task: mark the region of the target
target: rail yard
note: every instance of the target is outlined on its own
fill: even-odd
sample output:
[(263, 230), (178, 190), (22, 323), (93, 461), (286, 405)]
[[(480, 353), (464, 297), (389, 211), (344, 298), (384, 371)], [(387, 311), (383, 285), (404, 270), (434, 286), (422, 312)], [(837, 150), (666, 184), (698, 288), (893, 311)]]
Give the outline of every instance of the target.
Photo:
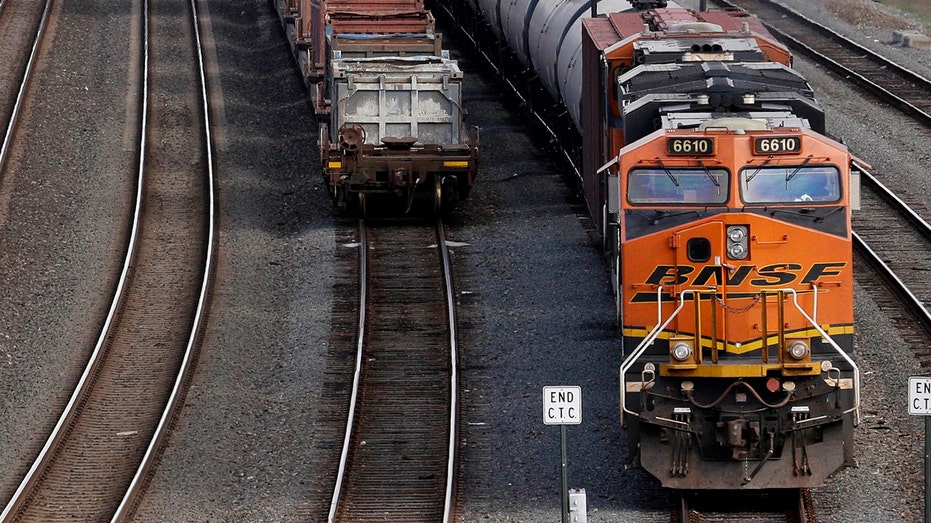
[[(353, 366), (354, 307), (346, 304), (360, 284), (352, 268), (361, 242), (357, 229), (334, 214), (317, 147), (318, 125), (272, 5), (259, 0), (242, 5), (201, 2), (207, 86), (211, 100), (218, 181), (217, 275), (193, 376), (181, 410), (131, 519), (138, 521), (327, 521), (344, 417), (341, 412)], [(477, 177), (468, 199), (446, 218), (459, 327), (459, 418), (452, 521), (533, 522), (559, 520), (559, 433), (541, 423), (539, 390), (545, 385), (576, 384), (583, 389), (585, 421), (569, 430), (570, 486), (588, 492), (588, 521), (670, 521), (670, 496), (642, 471), (623, 468), (628, 442), (618, 417), (617, 374), (620, 358), (609, 272), (596, 232), (563, 165), (534, 135), (513, 103), (457, 39), (446, 35), (444, 42), (468, 79), (462, 94), (468, 125), (478, 125), (482, 138)], [(0, 312), (0, 382), (4, 389), (0, 492), (6, 504), (38, 455), (74, 390), (105, 322), (122, 266), (136, 186), (126, 174), (136, 168), (137, 109), (139, 9), (114, 2), (51, 3), (47, 42), (39, 46), (35, 75), (25, 89), (24, 109), (0, 170), (0, 259), (5, 307)], [(856, 358), (862, 372), (862, 420), (854, 432), (856, 467), (844, 469), (810, 492), (817, 520), (916, 521), (921, 515), (921, 423), (905, 414), (906, 377), (923, 374), (921, 347), (929, 341), (897, 304), (862, 258), (855, 258)], [(931, 184), (924, 175), (931, 133), (898, 110), (795, 51), (795, 67), (809, 80), (825, 110), (828, 133), (844, 141), (878, 179), (927, 220), (931, 214)], [(927, 55), (887, 43), (893, 27), (848, 26), (827, 10), (796, 0), (784, 2), (928, 77)], [(164, 94), (153, 99), (169, 129), (189, 128), (196, 118)], [(181, 13), (163, 10), (155, 25), (163, 41), (181, 45)], [(864, 209), (853, 215), (855, 230), (893, 230), (861, 220), (881, 204), (864, 186)], [(895, 241), (879, 245), (862, 235), (895, 268)], [(4, 112), (13, 105), (9, 78), (17, 73), (11, 67), (3, 76)], [(146, 204), (151, 210), (168, 210), (168, 200), (190, 198), (174, 193)], [(158, 151), (172, 151), (172, 135), (166, 130), (152, 142)], [(193, 152), (178, 155), (194, 171), (207, 153)], [(162, 288), (182, 283), (182, 269), (160, 277)], [(119, 438), (130, 438), (140, 427), (127, 423), (112, 431)], [(154, 88), (186, 83), (155, 76)], [(98, 41), (81, 39), (84, 30), (105, 36)], [(0, 22), (14, 5), (4, 0)], [(20, 35), (0, 26), (2, 37)], [(906, 264), (921, 281), (922, 269)], [(150, 320), (129, 319), (128, 328)]]

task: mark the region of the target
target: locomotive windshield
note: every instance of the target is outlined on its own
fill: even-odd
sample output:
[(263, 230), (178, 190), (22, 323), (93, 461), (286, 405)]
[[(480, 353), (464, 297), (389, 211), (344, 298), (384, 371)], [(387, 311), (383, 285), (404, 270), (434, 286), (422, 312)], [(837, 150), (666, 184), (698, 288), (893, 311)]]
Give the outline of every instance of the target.
[(652, 167), (648, 168), (637, 168), (629, 171), (627, 200), (633, 204), (686, 204), (691, 205), (724, 204), (728, 201), (729, 179), (727, 170), (718, 168), (675, 168)]
[(743, 169), (740, 174), (742, 199), (747, 203), (787, 203), (810, 202), (838, 202), (841, 196), (839, 169), (831, 166), (801, 166), (774, 166), (752, 167)]

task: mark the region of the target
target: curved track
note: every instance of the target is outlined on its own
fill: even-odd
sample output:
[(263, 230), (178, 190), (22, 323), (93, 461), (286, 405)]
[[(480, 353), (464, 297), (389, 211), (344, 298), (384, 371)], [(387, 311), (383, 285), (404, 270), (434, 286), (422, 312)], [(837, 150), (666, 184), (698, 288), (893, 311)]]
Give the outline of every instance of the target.
[[(883, 279), (893, 295), (898, 296), (910, 311), (912, 318), (925, 328), (923, 333), (912, 329), (903, 329), (923, 366), (931, 368), (931, 353), (921, 347), (927, 347), (927, 337), (931, 332), (931, 314), (925, 304), (931, 303), (931, 225), (867, 171), (863, 168), (864, 176), (863, 210), (854, 214), (855, 246), (862, 261), (867, 262)], [(869, 287), (876, 285), (880, 282), (870, 282)]]
[(906, 282), (884, 261), (882, 256), (871, 248), (859, 235), (854, 234), (855, 263), (864, 263), (870, 266), (879, 278), (866, 278), (859, 280), (875, 298), (892, 323), (898, 326), (905, 340), (912, 348), (923, 367), (931, 367), (931, 319), (931, 313)]
[(437, 222), (435, 230), (406, 224), (371, 224), (360, 228), (360, 300), (355, 374), (341, 461), (328, 518), (329, 522), (406, 521), (449, 522), (451, 515), (455, 450), (457, 390), (455, 311), (449, 259), (442, 223)]
[(802, 52), (861, 86), (869, 90), (918, 119), (927, 126), (931, 126), (931, 81), (860, 45), (782, 5), (766, 0), (717, 0), (718, 4), (730, 7), (738, 7), (759, 16), (770, 31), (794, 49)]
[(124, 520), (130, 516), (180, 403), (197, 353), (213, 266), (214, 204), (214, 175), (203, 57), (200, 47), (196, 0), (181, 9), (166, 0), (154, 0), (142, 17), (139, 82), (139, 122), (140, 136), (136, 210), (127, 255), (111, 309), (92, 356), (65, 410), (43, 450), (0, 517), (3, 521)]

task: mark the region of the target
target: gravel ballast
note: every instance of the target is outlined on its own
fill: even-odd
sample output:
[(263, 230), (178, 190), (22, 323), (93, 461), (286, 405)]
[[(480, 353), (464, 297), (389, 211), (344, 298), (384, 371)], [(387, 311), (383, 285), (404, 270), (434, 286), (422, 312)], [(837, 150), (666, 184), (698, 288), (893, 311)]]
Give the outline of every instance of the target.
[[(307, 512), (310, 478), (333, 471), (319, 469), (313, 449), (328, 349), (334, 281), (335, 226), (316, 151), (316, 123), (270, 2), (263, 0), (234, 4), (206, 1), (203, 19), (215, 44), (207, 49), (216, 64), (217, 128), (219, 195), (218, 276), (203, 349), (181, 416), (137, 515), (137, 521), (321, 521), (321, 514)], [(460, 523), (559, 521), (559, 429), (542, 423), (542, 386), (579, 384), (583, 392), (583, 424), (568, 428), (569, 487), (586, 489), (589, 523), (659, 520), (668, 497), (644, 472), (623, 469), (628, 443), (618, 418), (617, 371), (621, 361), (607, 264), (563, 167), (528, 136), (526, 124), (476, 63), (447, 39), (467, 76), (466, 106), (482, 137), (480, 172), (472, 194), (450, 221), (461, 321), (462, 430), (457, 494)], [(114, 29), (129, 25), (128, 6), (96, 1), (81, 7), (63, 5), (55, 26), (64, 49), (44, 66), (60, 72), (43, 87), (63, 104), (36, 106), (28, 118), (69, 125), (71, 138), (43, 138), (16, 160), (26, 172), (0, 188), (10, 207), (0, 228), (4, 302), (15, 306), (0, 308), (0, 382), (4, 387), (0, 490), (8, 498), (54, 422), (47, 412), (60, 409), (96, 338), (97, 322), (109, 303), (131, 187), (118, 173), (131, 158), (123, 149), (129, 36)], [(858, 287), (856, 295), (857, 359), (863, 373), (863, 421), (856, 431), (857, 467), (842, 471), (814, 493), (820, 519), (853, 522), (920, 521), (922, 508), (922, 422), (906, 413), (906, 378), (923, 372), (880, 307)], [(810, 81), (827, 113), (829, 129), (879, 172), (886, 183), (928, 216), (931, 199), (926, 170), (929, 133), (903, 124), (905, 118), (798, 56), (794, 64)], [(891, 45), (891, 29), (839, 18), (828, 2), (784, 2), (927, 75), (930, 70), (927, 52)], [(57, 171), (40, 161), (70, 165)]]

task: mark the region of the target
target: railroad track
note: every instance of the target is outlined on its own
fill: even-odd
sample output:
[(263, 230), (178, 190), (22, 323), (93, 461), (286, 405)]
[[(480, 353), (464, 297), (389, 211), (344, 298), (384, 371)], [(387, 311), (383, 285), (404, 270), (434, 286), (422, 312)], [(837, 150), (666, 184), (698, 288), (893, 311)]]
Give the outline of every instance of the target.
[(874, 298), (892, 323), (897, 326), (905, 342), (910, 346), (923, 367), (931, 367), (931, 352), (928, 342), (931, 337), (931, 314), (924, 303), (918, 299), (912, 289), (884, 260), (882, 256), (871, 248), (860, 236), (854, 235), (855, 263), (869, 265), (879, 278), (862, 278), (857, 280)]
[(122, 521), (130, 517), (180, 405), (197, 354), (213, 270), (214, 213), (214, 179), (208, 103), (196, 0), (183, 7), (167, 0), (146, 2), (140, 21), (144, 37), (139, 47), (139, 138), (136, 209), (123, 270), (110, 310), (88, 365), (55, 429), (0, 517), (1, 521), (100, 520)]
[(770, 31), (792, 48), (805, 54), (904, 111), (931, 128), (931, 81), (916, 73), (870, 50), (789, 8), (768, 0), (714, 0), (718, 5), (741, 8), (760, 17)]
[[(889, 301), (879, 297), (888, 292), (901, 302), (906, 310), (896, 312), (897, 307), (886, 306), (893, 319), (903, 327), (901, 331), (924, 367), (931, 367), (931, 352), (926, 348), (928, 338), (931, 334), (931, 315), (927, 306), (931, 301), (931, 225), (873, 176), (869, 171), (862, 169), (864, 173), (863, 203), (861, 211), (854, 214), (855, 249), (859, 258), (877, 272), (881, 279), (866, 278), (861, 282), (878, 300)], [(924, 327), (917, 330), (914, 326)]]
[[(814, 505), (810, 489), (791, 489), (787, 491), (774, 491), (754, 493), (728, 493), (721, 496), (711, 496), (707, 493), (696, 493), (686, 492), (673, 495), (675, 508), (671, 521), (677, 523), (728, 522), (732, 523), (744, 521), (758, 523), (772, 522), (785, 523), (816, 523)], [(719, 509), (722, 505), (726, 510)]]
[(430, 522), (450, 521), (452, 506), (457, 408), (456, 333), (453, 291), (443, 225), (438, 221), (434, 230), (408, 223), (384, 223), (361, 225), (359, 230), (360, 296), (355, 371), (339, 469), (328, 517), (329, 522), (405, 521)]

